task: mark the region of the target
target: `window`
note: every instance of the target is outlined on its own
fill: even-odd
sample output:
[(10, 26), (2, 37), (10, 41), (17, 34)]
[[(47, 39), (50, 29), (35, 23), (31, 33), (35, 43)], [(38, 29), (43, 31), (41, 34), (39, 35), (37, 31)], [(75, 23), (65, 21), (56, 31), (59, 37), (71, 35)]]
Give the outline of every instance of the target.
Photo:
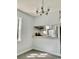
[(21, 41), (21, 29), (22, 21), (22, 17), (18, 17), (17, 23), (18, 21), (17, 26), (17, 40), (20, 41)]

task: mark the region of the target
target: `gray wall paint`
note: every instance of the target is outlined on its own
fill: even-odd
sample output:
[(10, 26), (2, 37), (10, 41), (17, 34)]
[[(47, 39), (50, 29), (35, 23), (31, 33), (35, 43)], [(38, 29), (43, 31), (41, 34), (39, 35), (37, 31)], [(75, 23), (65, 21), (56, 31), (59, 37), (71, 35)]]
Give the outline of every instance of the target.
[(22, 52), (27, 50), (32, 49), (32, 35), (33, 23), (33, 17), (18, 10), (17, 12), (17, 16), (20, 17), (22, 17), (22, 23), (21, 27), (22, 25), (21, 34), (21, 42), (17, 42), (17, 53), (18, 55), (22, 53)]

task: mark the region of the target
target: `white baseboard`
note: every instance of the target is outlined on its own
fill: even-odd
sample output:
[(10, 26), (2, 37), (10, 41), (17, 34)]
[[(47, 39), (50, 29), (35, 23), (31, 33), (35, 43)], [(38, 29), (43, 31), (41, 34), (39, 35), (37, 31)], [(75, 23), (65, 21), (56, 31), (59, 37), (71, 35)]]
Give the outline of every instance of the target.
[(31, 48), (24, 50), (18, 53), (17, 54), (18, 57), (20, 55), (31, 50), (33, 49)]

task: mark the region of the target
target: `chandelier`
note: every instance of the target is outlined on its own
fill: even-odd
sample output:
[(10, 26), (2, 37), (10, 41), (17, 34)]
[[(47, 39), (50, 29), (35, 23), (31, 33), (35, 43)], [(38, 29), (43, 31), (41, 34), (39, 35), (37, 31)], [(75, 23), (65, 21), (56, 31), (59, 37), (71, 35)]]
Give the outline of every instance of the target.
[(49, 8), (45, 9), (44, 4), (44, 0), (42, 0), (42, 5), (39, 11), (37, 8), (36, 13), (37, 14), (41, 16), (44, 15), (48, 15), (48, 14), (50, 10)]

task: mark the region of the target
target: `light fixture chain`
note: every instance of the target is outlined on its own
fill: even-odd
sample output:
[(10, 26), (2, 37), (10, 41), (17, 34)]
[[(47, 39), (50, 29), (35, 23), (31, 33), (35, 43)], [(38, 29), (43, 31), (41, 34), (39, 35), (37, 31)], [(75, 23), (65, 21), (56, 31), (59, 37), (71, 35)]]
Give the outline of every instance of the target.
[(42, 5), (44, 8), (44, 0), (42, 0)]

